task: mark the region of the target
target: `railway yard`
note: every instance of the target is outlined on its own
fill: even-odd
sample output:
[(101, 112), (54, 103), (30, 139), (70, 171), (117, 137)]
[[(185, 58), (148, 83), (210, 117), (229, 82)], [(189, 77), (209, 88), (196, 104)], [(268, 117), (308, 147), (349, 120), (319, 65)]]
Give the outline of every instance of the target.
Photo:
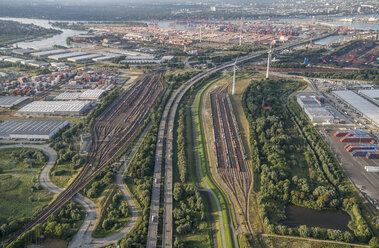
[[(215, 148), (217, 156), (217, 171), (224, 182), (232, 193), (238, 205), (242, 212), (245, 222), (248, 223), (249, 199), (249, 194), (252, 182), (252, 174), (242, 142), (241, 136), (238, 127), (235, 116), (233, 112), (229, 96), (227, 92), (227, 88), (220, 87), (210, 93), (213, 127), (215, 144)], [(250, 229), (249, 224), (246, 228)]]
[(126, 91), (122, 91), (115, 101), (102, 113), (97, 117), (94, 124), (91, 129), (91, 145), (86, 163), (83, 167), (79, 174), (69, 186), (47, 207), (28, 223), (9, 241), (12, 241), (19, 236), (36, 225), (45, 221), (48, 217), (62, 206), (84, 187), (106, 167), (112, 164), (113, 160), (119, 156), (132, 142), (143, 126), (151, 108), (163, 91), (163, 86), (160, 73), (154, 74), (147, 74), (132, 87)]

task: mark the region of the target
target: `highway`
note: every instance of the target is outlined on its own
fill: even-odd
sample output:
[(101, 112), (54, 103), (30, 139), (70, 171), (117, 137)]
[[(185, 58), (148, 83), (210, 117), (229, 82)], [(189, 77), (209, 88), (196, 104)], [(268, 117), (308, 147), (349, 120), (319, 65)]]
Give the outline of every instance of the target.
[[(163, 222), (162, 243), (162, 247), (173, 247), (172, 203), (172, 190), (173, 186), (172, 175), (172, 164), (173, 130), (176, 111), (179, 104), (183, 96), (189, 88), (206, 77), (211, 74), (225, 69), (234, 65), (235, 61), (231, 61), (199, 73), (190, 79), (173, 93), (165, 106), (160, 123), (157, 139), (157, 143), (155, 159), (154, 178), (150, 210), (147, 244), (146, 247), (150, 248), (157, 247), (158, 223), (160, 199), (161, 178), (163, 155), (165, 159), (165, 171), (164, 194), (164, 207)], [(273, 49), (275, 51), (279, 51), (307, 43), (316, 40), (324, 38), (335, 33), (335, 30), (334, 30), (326, 34), (318, 36), (314, 38), (278, 47)], [(267, 53), (267, 51), (262, 51), (239, 58), (237, 63), (242, 63), (254, 58), (256, 58)]]

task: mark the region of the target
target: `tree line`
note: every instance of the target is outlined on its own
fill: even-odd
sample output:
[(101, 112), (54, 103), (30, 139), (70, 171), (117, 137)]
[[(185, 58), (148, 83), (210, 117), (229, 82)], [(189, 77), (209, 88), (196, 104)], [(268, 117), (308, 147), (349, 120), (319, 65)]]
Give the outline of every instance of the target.
[[(259, 214), (263, 221), (266, 232), (287, 235), (293, 235), (350, 242), (354, 240), (361, 242), (367, 242), (371, 236), (371, 231), (362, 216), (360, 207), (354, 194), (345, 182), (345, 177), (334, 157), (327, 146), (307, 119), (300, 120), (298, 116), (293, 116), (292, 112), (286, 107), (285, 97), (297, 88), (300, 83), (293, 80), (278, 79), (274, 80), (253, 81), (248, 87), (243, 95), (242, 104), (249, 123), (250, 133), (249, 139), (252, 149), (252, 156), (254, 172), (257, 176), (258, 203), (260, 207)], [(339, 230), (335, 230), (303, 226), (291, 228), (280, 223), (286, 219), (285, 212), (285, 206), (291, 204), (316, 210), (337, 209), (342, 209), (351, 215), (351, 220), (348, 225), (352, 232), (343, 232)], [(262, 109), (262, 102), (266, 106), (272, 106), (272, 111)], [(299, 159), (302, 155), (305, 159)]]

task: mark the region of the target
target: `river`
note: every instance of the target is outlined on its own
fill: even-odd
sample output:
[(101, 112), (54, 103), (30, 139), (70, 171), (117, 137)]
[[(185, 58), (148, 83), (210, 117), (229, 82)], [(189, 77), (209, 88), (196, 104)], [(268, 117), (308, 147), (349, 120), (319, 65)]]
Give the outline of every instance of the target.
[(0, 20), (7, 20), (16, 21), (25, 24), (34, 24), (38, 26), (41, 26), (45, 28), (52, 28), (57, 29), (62, 31), (62, 33), (60, 34), (54, 35), (53, 37), (45, 38), (38, 38), (31, 41), (25, 41), (16, 43), (17, 46), (23, 48), (44, 48), (53, 47), (54, 45), (67, 46), (66, 41), (67, 38), (73, 36), (80, 34), (87, 33), (84, 31), (79, 31), (54, 27), (50, 24), (49, 23), (50, 20), (37, 19), (21, 18), (0, 18)]
[[(26, 24), (33, 24), (47, 28), (54, 28), (62, 31), (62, 33), (49, 38), (36, 39), (32, 41), (27, 41), (15, 43), (18, 47), (27, 48), (42, 48), (51, 47), (55, 45), (67, 46), (66, 41), (67, 38), (73, 36), (86, 33), (85, 31), (78, 31), (74, 30), (57, 28), (52, 26), (48, 21), (56, 22), (52, 20), (39, 19), (19, 18), (6, 18), (0, 17), (0, 20), (10, 20), (15, 21)], [(336, 25), (365, 30), (375, 30), (379, 31), (379, 25), (377, 24), (358, 23), (331, 21), (333, 22), (321, 22), (330, 25)], [(285, 19), (280, 19), (281, 21), (296, 22), (311, 22), (315, 20), (311, 18), (287, 18)], [(340, 36), (336, 36), (328, 39), (318, 41), (317, 44), (329, 44), (332, 42), (341, 38)], [(165, 20), (167, 21), (159, 21), (158, 25), (162, 28), (169, 28), (171, 21)], [(177, 25), (176, 29), (180, 30), (189, 28), (185, 25)], [(332, 17), (329, 19), (338, 18), (351, 18), (355, 16), (343, 16), (341, 17)], [(240, 20), (234, 20), (230, 22), (240, 22)], [(265, 21), (263, 20), (250, 20), (253, 21)], [(149, 23), (149, 21), (138, 21), (143, 22)], [(349, 39), (351, 37), (345, 37), (345, 39)]]

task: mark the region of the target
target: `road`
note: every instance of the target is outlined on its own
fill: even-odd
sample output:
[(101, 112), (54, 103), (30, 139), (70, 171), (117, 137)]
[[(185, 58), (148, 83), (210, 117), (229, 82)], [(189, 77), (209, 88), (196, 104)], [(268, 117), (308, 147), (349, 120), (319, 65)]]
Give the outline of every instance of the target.
[[(138, 216), (138, 210), (135, 204), (122, 180), (122, 175), (136, 151), (145, 136), (148, 126), (138, 140), (136, 144), (117, 173), (116, 182), (126, 200), (131, 213), (131, 216), (126, 226), (118, 232), (104, 238), (92, 238), (92, 233), (98, 219), (98, 213), (96, 205), (89, 199), (77, 193), (72, 199), (84, 207), (87, 213), (85, 218), (78, 232), (70, 242), (68, 247), (76, 248), (77, 247), (103, 247), (109, 245), (114, 244), (132, 229), (136, 223)], [(8, 148), (32, 148), (42, 150), (48, 157), (48, 161), (42, 170), (39, 177), (39, 181), (42, 187), (52, 193), (59, 194), (65, 190), (58, 187), (51, 182), (49, 176), (50, 171), (54, 165), (57, 155), (54, 149), (53, 149), (46, 144), (42, 145), (24, 144), (15, 144), (13, 145), (5, 145), (0, 147), (1, 149)]]
[[(162, 161), (164, 155), (165, 158), (165, 178), (163, 227), (162, 240), (162, 247), (173, 247), (172, 237), (172, 176), (172, 130), (174, 126), (174, 122), (176, 111), (182, 97), (190, 87), (212, 73), (220, 71), (234, 65), (235, 61), (230, 61), (200, 73), (191, 78), (172, 94), (165, 106), (160, 123), (158, 134), (154, 170), (154, 181), (152, 193), (150, 210), (147, 243), (147, 247), (150, 248), (157, 247), (158, 223), (160, 199), (161, 177)], [(272, 50), (277, 51), (286, 49), (316, 40), (324, 38), (336, 32), (334, 29), (331, 32), (309, 39), (275, 48)], [(254, 58), (261, 56), (267, 53), (267, 51), (262, 51), (239, 58), (236, 63), (242, 63)], [(165, 138), (167, 134), (167, 140)]]

